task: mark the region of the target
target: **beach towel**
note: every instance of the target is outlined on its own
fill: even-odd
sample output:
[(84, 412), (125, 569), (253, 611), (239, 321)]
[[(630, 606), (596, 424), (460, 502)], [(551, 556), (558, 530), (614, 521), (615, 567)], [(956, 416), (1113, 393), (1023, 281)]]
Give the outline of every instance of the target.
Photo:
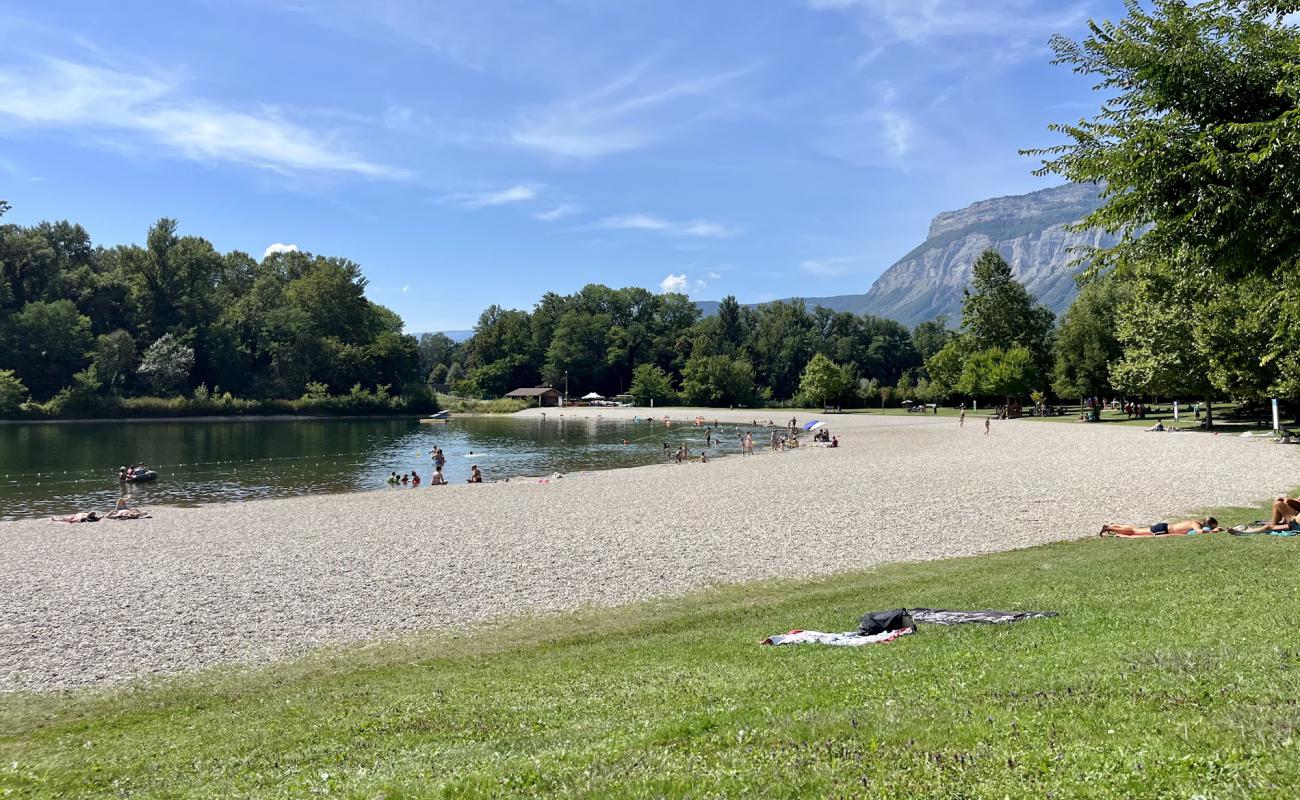
[(785, 634), (771, 636), (763, 640), (760, 644), (777, 646), (799, 644), (819, 644), (846, 647), (855, 647), (892, 642), (901, 637), (913, 633), (915, 628), (904, 628), (873, 635), (863, 635), (856, 631), (851, 631), (840, 633), (832, 633), (804, 630), (792, 630)]
[(972, 611), (933, 609), (910, 609), (911, 616), (915, 622), (948, 626), (962, 624), (1003, 624), (1037, 618), (1057, 617), (1058, 612), (1040, 611), (1011, 612), (994, 610), (980, 610)]
[(1259, 528), (1270, 524), (1266, 521), (1260, 520), (1248, 525), (1236, 526), (1228, 530), (1234, 536), (1267, 535), (1281, 537), (1291, 537), (1300, 536), (1300, 523), (1292, 522), (1288, 529), (1280, 530), (1252, 530), (1252, 528)]

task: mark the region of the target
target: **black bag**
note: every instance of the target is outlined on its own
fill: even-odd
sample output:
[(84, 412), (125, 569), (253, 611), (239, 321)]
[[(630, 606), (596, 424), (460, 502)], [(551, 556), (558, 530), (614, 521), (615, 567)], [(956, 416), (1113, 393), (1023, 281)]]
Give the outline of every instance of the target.
[(869, 612), (860, 619), (859, 631), (861, 635), (875, 635), (887, 632), (909, 628), (915, 629), (915, 622), (907, 609), (894, 609), (896, 610)]

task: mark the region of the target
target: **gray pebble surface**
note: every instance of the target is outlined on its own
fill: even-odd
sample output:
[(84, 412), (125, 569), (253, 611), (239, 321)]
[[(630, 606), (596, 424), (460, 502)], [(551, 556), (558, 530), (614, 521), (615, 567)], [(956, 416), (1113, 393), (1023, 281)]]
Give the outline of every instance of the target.
[[(541, 483), (539, 479), (258, 501), (191, 508), (152, 507), (153, 519), (73, 525), (31, 520), (0, 524), (0, 692), (59, 690), (229, 664), (256, 664), (297, 655), (314, 648), (468, 625), (523, 612), (555, 612), (680, 594), (709, 585), (776, 577), (806, 577), (900, 561), (970, 555), (1092, 535), (1105, 521), (1145, 524), (1201, 507), (1260, 502), (1298, 484), (1292, 449), (1226, 435), (1146, 432), (1133, 427), (995, 420), (987, 437), (981, 416), (971, 414), (964, 429), (951, 417), (833, 415), (824, 418), (841, 440), (841, 448), (802, 447), (790, 452), (592, 473)], [(709, 420), (748, 423), (757, 413), (783, 422), (790, 413), (703, 411)], [(642, 409), (592, 409), (565, 413), (612, 418), (648, 413)], [(678, 425), (696, 416), (693, 410), (669, 409)]]

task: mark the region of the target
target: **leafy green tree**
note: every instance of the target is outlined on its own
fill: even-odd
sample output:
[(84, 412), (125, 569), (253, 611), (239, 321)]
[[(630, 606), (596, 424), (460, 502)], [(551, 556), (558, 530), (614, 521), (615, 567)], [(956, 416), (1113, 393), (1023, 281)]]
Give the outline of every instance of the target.
[(424, 333), (419, 338), (420, 366), (424, 375), (429, 376), (436, 368), (441, 367), (444, 375), (447, 369), (455, 358), (459, 348), (457, 343), (443, 333)]
[(96, 337), (92, 358), (92, 363), (97, 381), (111, 391), (117, 391), (130, 376), (134, 369), (137, 361), (137, 355), (135, 341), (128, 331), (119, 329)]
[(635, 397), (638, 403), (658, 405), (671, 405), (677, 401), (677, 393), (673, 388), (670, 376), (659, 366), (652, 364), (640, 364), (634, 371), (629, 393)]
[(1060, 397), (1079, 398), (1105, 395), (1112, 392), (1111, 365), (1120, 361), (1123, 351), (1117, 332), (1117, 313), (1131, 287), (1119, 280), (1108, 278), (1093, 281), (1084, 286), (1062, 318), (1055, 343), (1055, 363), (1053, 389)]
[(802, 373), (800, 383), (800, 395), (808, 402), (814, 401), (824, 406), (827, 400), (838, 398), (849, 389), (842, 367), (818, 352), (812, 357)]
[(944, 395), (961, 391), (960, 386), (965, 361), (969, 353), (968, 341), (962, 337), (952, 337), (935, 353), (926, 360), (926, 370), (934, 386)]
[(544, 379), (552, 385), (562, 385), (566, 372), (573, 386), (599, 391), (603, 394), (611, 394), (620, 387), (610, 387), (606, 381), (606, 361), (607, 337), (612, 325), (612, 318), (606, 314), (585, 314), (575, 310), (566, 312), (560, 319), (548, 348), (546, 362), (542, 371)]
[(1027, 347), (1016, 347), (1008, 350), (990, 348), (970, 353), (965, 360), (962, 372), (956, 386), (957, 391), (965, 395), (993, 397), (1008, 399), (1027, 396), (1040, 378), (1033, 360), (1033, 355)]
[[(28, 389), (16, 374), (14, 370), (0, 370), (0, 415), (11, 414), (17, 411), (28, 395)], [(4, 208), (0, 208), (1, 214)]]
[(744, 405), (752, 402), (755, 394), (754, 369), (748, 361), (742, 358), (733, 358), (723, 355), (692, 356), (683, 370), (682, 393), (687, 403), (692, 405), (715, 406)]
[(985, 250), (974, 264), (971, 285), (965, 292), (963, 303), (962, 330), (972, 351), (999, 348), (1006, 350), (1020, 346), (1029, 348), (1037, 363), (1045, 369), (1050, 365), (1050, 349), (1054, 315), (1048, 308), (1036, 302), (1023, 285), (1013, 278), (1011, 267), (996, 250)]
[(445, 382), (453, 385), (464, 379), (465, 374), (464, 370), (459, 362), (453, 362), (448, 369), (445, 378)]
[(1117, 388), (1135, 395), (1208, 398), (1214, 389), (1209, 378), (1209, 359), (1192, 332), (1198, 315), (1195, 304), (1177, 288), (1178, 281), (1171, 276), (1150, 272), (1133, 283), (1133, 292), (1120, 304), (1117, 315), (1117, 334), (1123, 348), (1123, 357), (1111, 368), (1111, 380)]
[(194, 350), (170, 334), (165, 334), (146, 349), (143, 355), (138, 372), (160, 395), (177, 391), (189, 377), (194, 364)]
[(74, 374), (87, 366), (87, 354), (92, 344), (90, 320), (79, 313), (71, 300), (60, 300), (52, 302), (40, 301), (28, 303), (12, 318), (10, 326), (11, 365), (17, 374), (37, 400), (49, 399), (61, 388), (69, 384)]
[(814, 351), (814, 320), (801, 299), (789, 302), (774, 302), (761, 305), (755, 310), (753, 330), (748, 349), (753, 358), (754, 368), (762, 383), (771, 388), (775, 397), (790, 398), (797, 392), (800, 375)]
[(942, 349), (956, 334), (948, 325), (949, 321), (947, 315), (941, 315), (935, 319), (920, 323), (911, 331), (911, 340), (921, 362), (927, 361)]

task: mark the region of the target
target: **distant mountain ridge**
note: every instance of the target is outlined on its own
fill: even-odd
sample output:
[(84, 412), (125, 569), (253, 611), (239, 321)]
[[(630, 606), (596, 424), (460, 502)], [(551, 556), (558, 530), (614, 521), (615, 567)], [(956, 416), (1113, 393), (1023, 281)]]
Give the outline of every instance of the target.
[[(1070, 265), (1079, 255), (1074, 248), (1112, 246), (1118, 237), (1098, 231), (1075, 233), (1065, 229), (1098, 208), (1101, 202), (1097, 186), (1087, 184), (1068, 184), (1024, 194), (982, 200), (960, 210), (939, 213), (931, 222), (927, 239), (892, 265), (873, 284), (867, 293), (803, 299), (810, 306), (820, 305), (836, 311), (872, 314), (897, 320), (910, 327), (946, 313), (954, 325), (959, 322), (963, 290), (969, 285), (973, 264), (984, 249), (995, 248), (1011, 264), (1014, 274), (1038, 300), (1060, 315), (1073, 300), (1078, 290), (1074, 279), (1079, 269)], [(705, 315), (716, 313), (716, 301), (698, 303)]]

